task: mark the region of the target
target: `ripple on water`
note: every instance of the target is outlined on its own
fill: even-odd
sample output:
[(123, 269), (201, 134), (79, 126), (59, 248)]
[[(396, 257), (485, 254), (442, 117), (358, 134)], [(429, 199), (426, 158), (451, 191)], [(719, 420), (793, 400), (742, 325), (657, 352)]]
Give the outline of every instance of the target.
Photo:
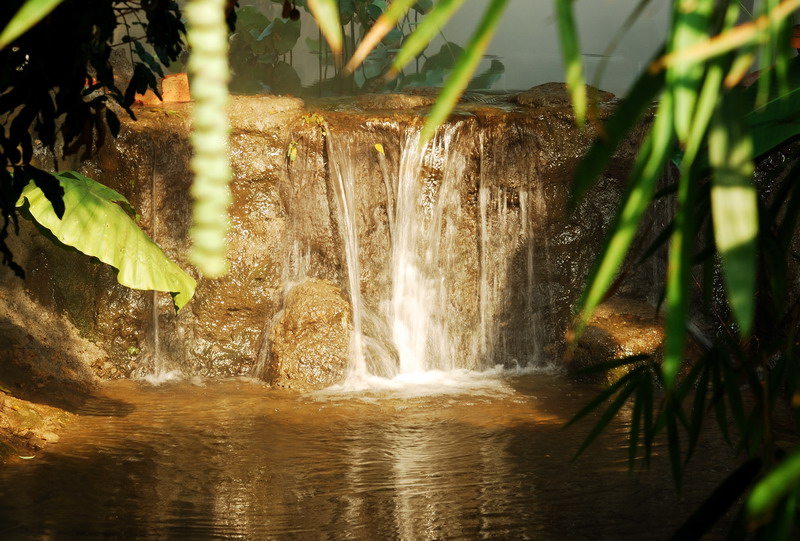
[[(574, 385), (553, 374), (502, 375), (453, 372), (389, 382), (358, 391), (341, 388), (306, 395), (271, 389), (259, 382), (244, 380), (168, 381), (156, 386), (132, 381), (110, 383), (81, 410), (81, 420), (36, 459), (10, 464), (0, 472), (0, 538), (46, 538), (321, 539), (446, 539), (502, 538), (569, 539), (664, 538), (724, 474), (726, 455), (717, 450), (712, 463), (695, 463), (681, 501), (674, 497), (665, 459), (656, 456), (650, 474), (628, 474), (622, 424), (600, 439), (579, 461), (570, 460), (586, 432), (586, 425), (564, 431), (560, 426), (591, 397), (591, 388)], [(713, 450), (721, 446), (712, 441), (705, 444)]]

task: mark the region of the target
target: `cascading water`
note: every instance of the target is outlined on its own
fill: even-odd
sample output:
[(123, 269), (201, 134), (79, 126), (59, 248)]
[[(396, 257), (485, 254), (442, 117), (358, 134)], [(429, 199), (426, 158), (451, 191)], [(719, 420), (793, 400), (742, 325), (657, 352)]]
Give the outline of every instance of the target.
[[(351, 380), (373, 375), (387, 377), (457, 369), (484, 370), (499, 364), (525, 364), (541, 358), (539, 345), (534, 345), (524, 359), (510, 358), (506, 326), (524, 320), (527, 345), (540, 340), (543, 334), (538, 327), (534, 269), (533, 218), (532, 205), (543, 201), (536, 193), (533, 204), (527, 188), (499, 185), (491, 171), (488, 144), (475, 134), (472, 124), (467, 121), (447, 123), (425, 147), (419, 145), (419, 127), (412, 126), (404, 129), (397, 146), (376, 154), (385, 187), (385, 212), (389, 234), (383, 252), (386, 262), (381, 268), (388, 277), (386, 287), (372, 287), (372, 296), (364, 296), (360, 242), (365, 233), (367, 198), (359, 198), (357, 175), (369, 174), (354, 166), (355, 156), (371, 137), (379, 140), (383, 133), (377, 126), (364, 139), (344, 142), (334, 129), (328, 129), (329, 166), (337, 203), (339, 230), (344, 244), (353, 317)], [(391, 332), (382, 350), (395, 352), (376, 364), (363, 344), (375, 340), (363, 322), (378, 315)], [(518, 252), (524, 256), (524, 303), (514, 303), (507, 292)], [(476, 159), (479, 163), (478, 176), (470, 166)], [(529, 168), (517, 176), (530, 175)], [(523, 314), (513, 314), (519, 305)]]

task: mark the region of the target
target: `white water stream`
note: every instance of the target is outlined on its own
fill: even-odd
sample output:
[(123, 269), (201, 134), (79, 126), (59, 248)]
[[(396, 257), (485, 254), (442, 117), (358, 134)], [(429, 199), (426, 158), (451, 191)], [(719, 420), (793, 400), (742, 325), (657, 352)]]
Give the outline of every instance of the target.
[[(329, 165), (336, 194), (339, 228), (344, 245), (350, 298), (353, 310), (351, 360), (346, 386), (358, 388), (373, 376), (391, 378), (462, 369), (485, 371), (501, 364), (516, 366), (542, 362), (538, 349), (522, 360), (505, 357), (504, 319), (512, 309), (507, 285), (516, 252), (525, 253), (524, 317), (531, 327), (527, 330), (541, 340), (542, 333), (535, 316), (533, 230), (531, 204), (542, 204), (538, 193), (531, 197), (526, 189), (514, 190), (495, 184), (494, 176), (482, 166), (477, 179), (468, 177), (469, 158), (475, 151), (475, 136), (456, 121), (440, 129), (434, 139), (421, 149), (419, 145), (419, 127), (407, 127), (401, 147), (392, 149), (397, 166), (393, 175), (382, 152), (378, 156), (386, 190), (386, 212), (391, 246), (386, 249), (391, 286), (377, 306), (370, 306), (363, 297), (359, 241), (359, 216), (369, 210), (359, 207), (359, 183), (353, 161), (353, 141), (345, 141), (328, 128)], [(377, 339), (366, 335), (365, 319), (379, 318), (389, 329), (390, 344), (369, 348), (364, 344)], [(477, 182), (477, 201), (470, 201), (469, 182)], [(480, 137), (477, 151), (483, 165), (486, 144)], [(464, 224), (471, 224), (474, 240), (464, 239)], [(467, 304), (474, 306), (472, 315), (463, 313)], [(464, 255), (464, 247), (471, 244), (472, 256)], [(466, 304), (461, 299), (473, 296)], [(477, 328), (469, 328), (472, 320)]]

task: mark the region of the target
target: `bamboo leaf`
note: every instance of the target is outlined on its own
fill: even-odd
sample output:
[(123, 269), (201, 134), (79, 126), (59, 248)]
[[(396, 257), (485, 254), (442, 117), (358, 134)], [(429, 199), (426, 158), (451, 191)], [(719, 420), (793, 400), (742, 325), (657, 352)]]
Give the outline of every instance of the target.
[(113, 190), (75, 172), (55, 173), (64, 190), (63, 201), (66, 209), (62, 219), (56, 216), (51, 203), (33, 181), (25, 187), (17, 205), (28, 212), (32, 218), (60, 242), (85, 254), (94, 257), (118, 270), (117, 279), (120, 284), (136, 289), (164, 291), (172, 294), (176, 310), (180, 310), (191, 298), (195, 289), (195, 280), (178, 267), (136, 224), (131, 218), (132, 207), (125, 197)]
[(640, 152), (634, 165), (622, 205), (611, 226), (609, 234), (600, 253), (602, 254), (593, 268), (587, 280), (587, 286), (580, 304), (580, 311), (571, 340), (576, 341), (582, 334), (593, 312), (603, 299), (626, 255), (641, 218), (651, 199), (655, 186), (669, 155), (673, 140), (670, 96), (663, 96), (653, 127)]
[(688, 310), (689, 273), (692, 260), (696, 228), (693, 211), (700, 180), (697, 168), (688, 163), (683, 163), (677, 196), (678, 208), (675, 217), (675, 228), (670, 246), (667, 274), (666, 299), (667, 307), (666, 334), (661, 374), (666, 391), (671, 391), (674, 387), (683, 356)]
[(758, 202), (756, 190), (751, 180), (754, 171), (752, 138), (743, 130), (735, 117), (737, 110), (723, 104), (728, 102), (724, 99), (718, 108), (709, 135), (709, 158), (713, 169), (711, 193), (711, 203), (715, 242), (722, 259), (722, 266), (728, 300), (743, 334), (748, 335), (751, 329), (755, 308), (756, 260), (758, 225)]
[(338, 5), (336, 0), (307, 0), (307, 5), (335, 56), (338, 58), (341, 52), (343, 40)]
[(790, 495), (800, 484), (800, 450), (796, 449), (781, 463), (766, 475), (755, 487), (749, 496), (745, 505), (747, 522), (751, 524), (761, 524), (770, 519), (780, 501)]
[(395, 26), (399, 20), (403, 17), (416, 2), (418, 0), (394, 0), (389, 6), (386, 11), (382, 13), (361, 41), (350, 59), (343, 69), (343, 75), (351, 74), (364, 60), (368, 55)]
[(431, 12), (427, 14), (411, 35), (405, 39), (401, 48), (394, 60), (392, 67), (387, 76), (392, 78), (429, 45), (431, 41), (441, 30), (465, 0), (439, 0)]
[(31, 28), (56, 8), (63, 0), (27, 0), (7, 24), (0, 35), (0, 49), (4, 48)]
[[(675, 129), (678, 139), (682, 142), (687, 142), (692, 124), (697, 97), (697, 86), (703, 74), (704, 68), (703, 64), (692, 60), (680, 60), (667, 68), (667, 80), (674, 99), (674, 107)], [(707, 38), (707, 33), (710, 19), (714, 9), (714, 0), (676, 0), (673, 4), (673, 24), (670, 34), (669, 52), (673, 52), (685, 49)]]
[(431, 139), (437, 127), (445, 121), (454, 107), (462, 93), (467, 86), (485, 51), (500, 21), (508, 0), (491, 0), (475, 33), (457, 62), (425, 123), (420, 135), (420, 146)]
[(574, 181), (568, 205), (569, 211), (573, 211), (586, 192), (608, 166), (615, 151), (624, 138), (634, 127), (639, 125), (643, 115), (652, 105), (654, 100), (664, 87), (665, 78), (663, 71), (653, 74), (646, 70), (638, 78), (629, 94), (616, 108), (613, 114), (607, 121), (578, 166), (574, 175)]
[(573, 0), (556, 0), (556, 11), (563, 58), (565, 67), (565, 76), (575, 115), (577, 126), (582, 127), (585, 123), (587, 104), (587, 94), (577, 31), (573, 13)]

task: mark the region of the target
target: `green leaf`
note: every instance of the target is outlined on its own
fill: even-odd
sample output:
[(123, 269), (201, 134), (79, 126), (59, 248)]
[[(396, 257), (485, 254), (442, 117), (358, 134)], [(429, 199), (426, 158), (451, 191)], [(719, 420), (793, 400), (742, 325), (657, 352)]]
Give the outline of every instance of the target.
[[(674, 98), (674, 107), (675, 129), (679, 140), (684, 143), (688, 139), (693, 119), (697, 97), (697, 86), (703, 74), (704, 67), (702, 62), (690, 60), (681, 60), (667, 68), (667, 79)], [(673, 4), (673, 24), (670, 34), (669, 52), (674, 52), (690, 47), (706, 38), (709, 27), (709, 22), (714, 9), (715, 0), (676, 0)]]
[[(616, 149), (630, 131), (635, 127), (640, 125), (641, 119), (645, 112), (652, 107), (654, 100), (664, 87), (665, 78), (663, 70), (652, 74), (649, 70), (644, 70), (625, 99), (620, 102), (611, 116), (602, 128), (576, 170), (568, 208), (573, 211), (583, 196), (609, 164)], [(657, 54), (662, 55), (663, 50)]]
[(391, 69), (387, 76), (393, 77), (426, 48), (433, 38), (438, 35), (441, 30), (465, 0), (439, 0), (433, 9), (423, 20), (416, 29), (404, 42), (394, 61)]
[(666, 390), (671, 391), (674, 387), (683, 357), (688, 309), (689, 277), (695, 238), (695, 228), (693, 212), (696, 195), (700, 181), (697, 170), (688, 164), (684, 164), (678, 188), (678, 209), (675, 216), (675, 227), (670, 246), (667, 273), (666, 302), (667, 306), (666, 333), (662, 366), (662, 378)]
[(587, 94), (577, 32), (572, 9), (573, 0), (556, 0), (556, 14), (558, 23), (562, 52), (564, 60), (566, 81), (575, 114), (575, 120), (579, 127), (584, 125), (585, 121), (587, 105)]
[(723, 100), (717, 110), (709, 135), (709, 158), (713, 169), (711, 193), (711, 204), (715, 242), (722, 259), (722, 266), (728, 300), (743, 334), (748, 335), (751, 328), (755, 310), (756, 261), (758, 226), (758, 197), (751, 178), (754, 172), (752, 140), (749, 133), (745, 132), (735, 117), (737, 109), (727, 106), (728, 100)]
[(338, 7), (336, 0), (308, 0), (307, 5), (315, 19), (333, 52), (337, 56), (341, 53), (343, 40)]
[(446, 120), (468, 83), (479, 63), (499, 23), (505, 8), (509, 0), (491, 0), (481, 19), (478, 27), (456, 64), (425, 123), (420, 135), (420, 146), (428, 141), (433, 135), (438, 126)]
[(129, 202), (121, 194), (78, 173), (70, 171), (55, 174), (64, 190), (63, 200), (66, 209), (62, 220), (57, 217), (51, 204), (40, 189), (32, 182), (25, 187), (17, 205), (25, 207), (35, 221), (50, 232), (60, 242), (89, 256), (94, 257), (118, 270), (117, 279), (120, 284), (136, 289), (164, 291), (172, 294), (176, 310), (180, 310), (191, 298), (195, 289), (195, 280), (178, 267), (136, 224), (130, 217), (135, 213)]
[(755, 487), (749, 496), (745, 505), (747, 521), (751, 524), (761, 524), (770, 519), (780, 501), (791, 494), (800, 484), (800, 450), (795, 449), (786, 459), (766, 475)]
[(0, 34), (0, 49), (4, 48), (9, 44), (27, 31), (56, 8), (63, 0), (28, 0), (19, 10), (9, 22)]
[(621, 206), (613, 222), (608, 236), (600, 252), (600, 256), (587, 279), (587, 286), (580, 304), (580, 311), (571, 340), (576, 341), (583, 332), (596, 307), (601, 303), (609, 287), (613, 282), (630, 246), (641, 218), (651, 199), (656, 184), (669, 155), (673, 140), (671, 112), (671, 99), (665, 95), (660, 104), (654, 124), (635, 162)]

